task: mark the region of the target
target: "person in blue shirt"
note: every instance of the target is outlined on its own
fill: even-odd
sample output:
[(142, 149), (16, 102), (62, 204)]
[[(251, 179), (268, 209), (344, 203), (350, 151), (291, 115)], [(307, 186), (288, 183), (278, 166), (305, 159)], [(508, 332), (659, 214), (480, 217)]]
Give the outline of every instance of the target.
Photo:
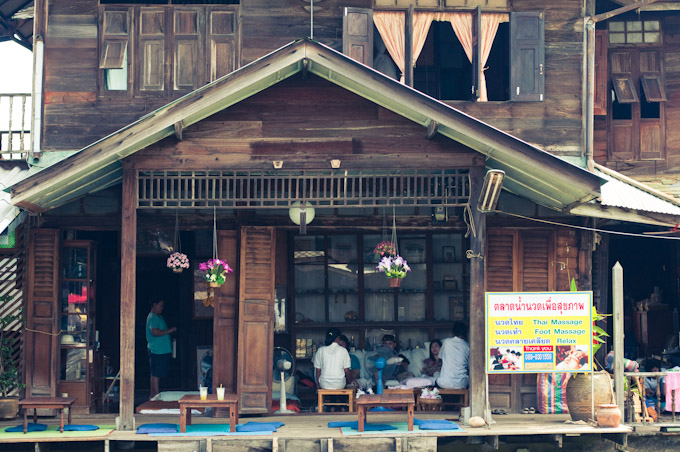
[(164, 304), (163, 300), (152, 301), (151, 309), (146, 321), (146, 336), (150, 370), (150, 399), (159, 394), (160, 379), (168, 376), (169, 367), (172, 350), (170, 335), (176, 331), (176, 327), (169, 328), (162, 315)]

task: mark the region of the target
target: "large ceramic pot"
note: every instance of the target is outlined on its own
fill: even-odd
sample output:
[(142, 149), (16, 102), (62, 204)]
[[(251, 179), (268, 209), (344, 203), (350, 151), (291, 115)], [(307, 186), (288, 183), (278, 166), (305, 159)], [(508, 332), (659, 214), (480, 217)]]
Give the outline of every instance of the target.
[(568, 409), (573, 421), (589, 421), (592, 417), (591, 410), (592, 406), (591, 401), (591, 379), (594, 379), (594, 407), (596, 411), (602, 405), (615, 403), (609, 374), (603, 370), (603, 372), (583, 373), (575, 374), (568, 380), (566, 393)]
[(11, 398), (0, 398), (0, 419), (12, 419), (16, 418), (18, 411), (18, 398), (14, 397), (15, 398), (9, 397)]

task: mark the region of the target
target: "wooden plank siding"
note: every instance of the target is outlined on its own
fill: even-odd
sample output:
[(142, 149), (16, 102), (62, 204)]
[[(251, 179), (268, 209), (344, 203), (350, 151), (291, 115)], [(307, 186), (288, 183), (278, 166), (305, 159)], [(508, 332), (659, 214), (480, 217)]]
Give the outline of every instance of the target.
[[(46, 42), (43, 150), (72, 150), (79, 149), (121, 128), (179, 96), (124, 95), (101, 96), (98, 91), (98, 21), (97, 2), (93, 0), (53, 0), (50, 4)], [(544, 102), (452, 102), (451, 105), (538, 146), (559, 154), (580, 155), (583, 141), (581, 94), (582, 36), (581, 1), (567, 0), (551, 3), (549, 9), (542, 0), (516, 0), (512, 6), (513, 11), (545, 11), (545, 28), (546, 98)], [(239, 30), (241, 42), (240, 60), (236, 66), (243, 66), (292, 41), (310, 35), (309, 3), (290, 0), (243, 0), (240, 4)], [(338, 51), (342, 51), (342, 16), (344, 7), (371, 8), (374, 2), (368, 0), (329, 0), (314, 5), (314, 38)], [(311, 117), (308, 111), (297, 108), (298, 98), (281, 98), (280, 110), (269, 109), (271, 115), (291, 115), (303, 123)], [(320, 107), (331, 104), (341, 113), (342, 101), (334, 98), (337, 92), (317, 100)], [(344, 147), (335, 142), (328, 150), (356, 153), (355, 145)], [(347, 123), (353, 134), (356, 124)], [(364, 115), (352, 117), (357, 121), (364, 119)], [(257, 125), (244, 123), (244, 128)], [(369, 114), (374, 114), (376, 109), (370, 109)], [(372, 151), (370, 146), (364, 152)]]
[[(132, 155), (126, 160), (139, 169), (169, 168), (182, 169), (202, 169), (223, 167), (272, 169), (272, 160), (284, 160), (283, 168), (330, 168), (329, 158), (341, 158), (341, 168), (421, 167), (464, 167), (483, 164), (485, 160), (469, 149), (441, 136), (429, 140), (425, 139), (426, 129), (406, 119), (388, 112), (373, 103), (317, 77), (296, 75), (260, 93), (185, 129), (181, 143), (171, 136)], [(286, 98), (293, 100), (284, 104)]]

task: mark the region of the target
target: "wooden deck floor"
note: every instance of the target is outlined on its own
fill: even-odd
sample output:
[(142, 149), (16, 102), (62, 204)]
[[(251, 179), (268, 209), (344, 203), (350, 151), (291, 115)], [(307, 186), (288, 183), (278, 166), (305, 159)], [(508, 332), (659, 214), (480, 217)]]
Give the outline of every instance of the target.
[[(566, 424), (569, 415), (494, 415), (495, 423), (487, 427), (475, 428), (461, 425), (465, 431), (441, 432), (420, 432), (396, 433), (388, 431), (367, 433), (359, 435), (344, 436), (339, 428), (327, 428), (328, 422), (335, 421), (350, 421), (358, 419), (356, 414), (338, 413), (318, 415), (305, 412), (305, 414), (248, 417), (242, 416), (240, 422), (256, 421), (261, 422), (280, 421), (286, 424), (272, 435), (225, 436), (199, 437), (194, 436), (182, 437), (170, 437), (139, 435), (129, 431), (115, 431), (104, 437), (70, 438), (60, 438), (56, 433), (54, 437), (35, 439), (29, 434), (24, 438), (8, 440), (4, 442), (49, 442), (72, 441), (171, 441), (175, 442), (188, 441), (210, 438), (214, 441), (228, 441), (232, 439), (264, 440), (271, 441), (275, 438), (285, 440), (322, 440), (347, 438), (446, 437), (480, 437), (492, 444), (502, 436), (527, 436), (546, 435), (552, 441), (560, 442), (562, 436), (599, 435), (613, 439), (624, 437), (633, 430), (626, 426), (606, 429), (583, 425)], [(73, 424), (115, 424), (115, 414), (94, 414), (90, 415), (73, 416)], [(406, 422), (406, 412), (384, 413), (370, 412), (367, 417), (370, 423), (383, 423)], [(136, 415), (135, 420), (137, 425), (148, 423), (179, 423), (179, 415)], [(436, 413), (416, 412), (416, 419), (444, 419), (457, 420), (457, 413), (452, 412)], [(228, 423), (228, 418), (215, 418), (208, 416), (193, 415), (191, 423)], [(58, 424), (58, 418), (42, 418), (38, 421), (50, 425)], [(22, 421), (18, 418), (14, 421), (0, 422), (0, 428), (18, 424)]]

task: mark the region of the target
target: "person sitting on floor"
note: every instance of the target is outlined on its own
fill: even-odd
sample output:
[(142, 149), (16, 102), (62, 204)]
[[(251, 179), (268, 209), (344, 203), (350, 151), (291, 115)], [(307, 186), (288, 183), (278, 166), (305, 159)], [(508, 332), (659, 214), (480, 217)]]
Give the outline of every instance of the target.
[(439, 339), (435, 339), (431, 341), (429, 348), (429, 358), (427, 358), (423, 361), (423, 365), (422, 374), (432, 377), (437, 377), (441, 371), (442, 361), (439, 355), (442, 343)]
[(327, 331), (325, 343), (326, 345), (318, 349), (313, 358), (313, 363), (315, 370), (316, 379), (320, 388), (325, 389), (344, 389), (347, 384), (353, 384), (355, 381), (351, 373), (351, 360), (348, 352), (345, 347), (345, 343), (340, 336), (340, 332), (336, 329), (332, 328)]
[[(385, 357), (389, 362), (393, 357), (398, 363), (392, 375), (384, 375), (387, 380), (393, 379), (401, 382), (409, 378), (414, 377), (413, 373), (408, 371), (408, 367), (410, 362), (404, 355), (398, 353), (396, 340), (394, 335), (390, 334), (385, 334), (382, 339), (382, 344), (377, 350), (380, 356)], [(377, 382), (377, 372), (374, 378)]]
[(451, 389), (465, 389), (469, 387), (469, 360), (470, 348), (465, 338), (467, 334), (467, 326), (462, 322), (458, 321), (453, 324), (452, 331), (453, 337), (447, 338), (443, 340), (439, 355), (442, 360), (442, 368), (439, 376), (436, 381), (436, 385), (442, 388)]

